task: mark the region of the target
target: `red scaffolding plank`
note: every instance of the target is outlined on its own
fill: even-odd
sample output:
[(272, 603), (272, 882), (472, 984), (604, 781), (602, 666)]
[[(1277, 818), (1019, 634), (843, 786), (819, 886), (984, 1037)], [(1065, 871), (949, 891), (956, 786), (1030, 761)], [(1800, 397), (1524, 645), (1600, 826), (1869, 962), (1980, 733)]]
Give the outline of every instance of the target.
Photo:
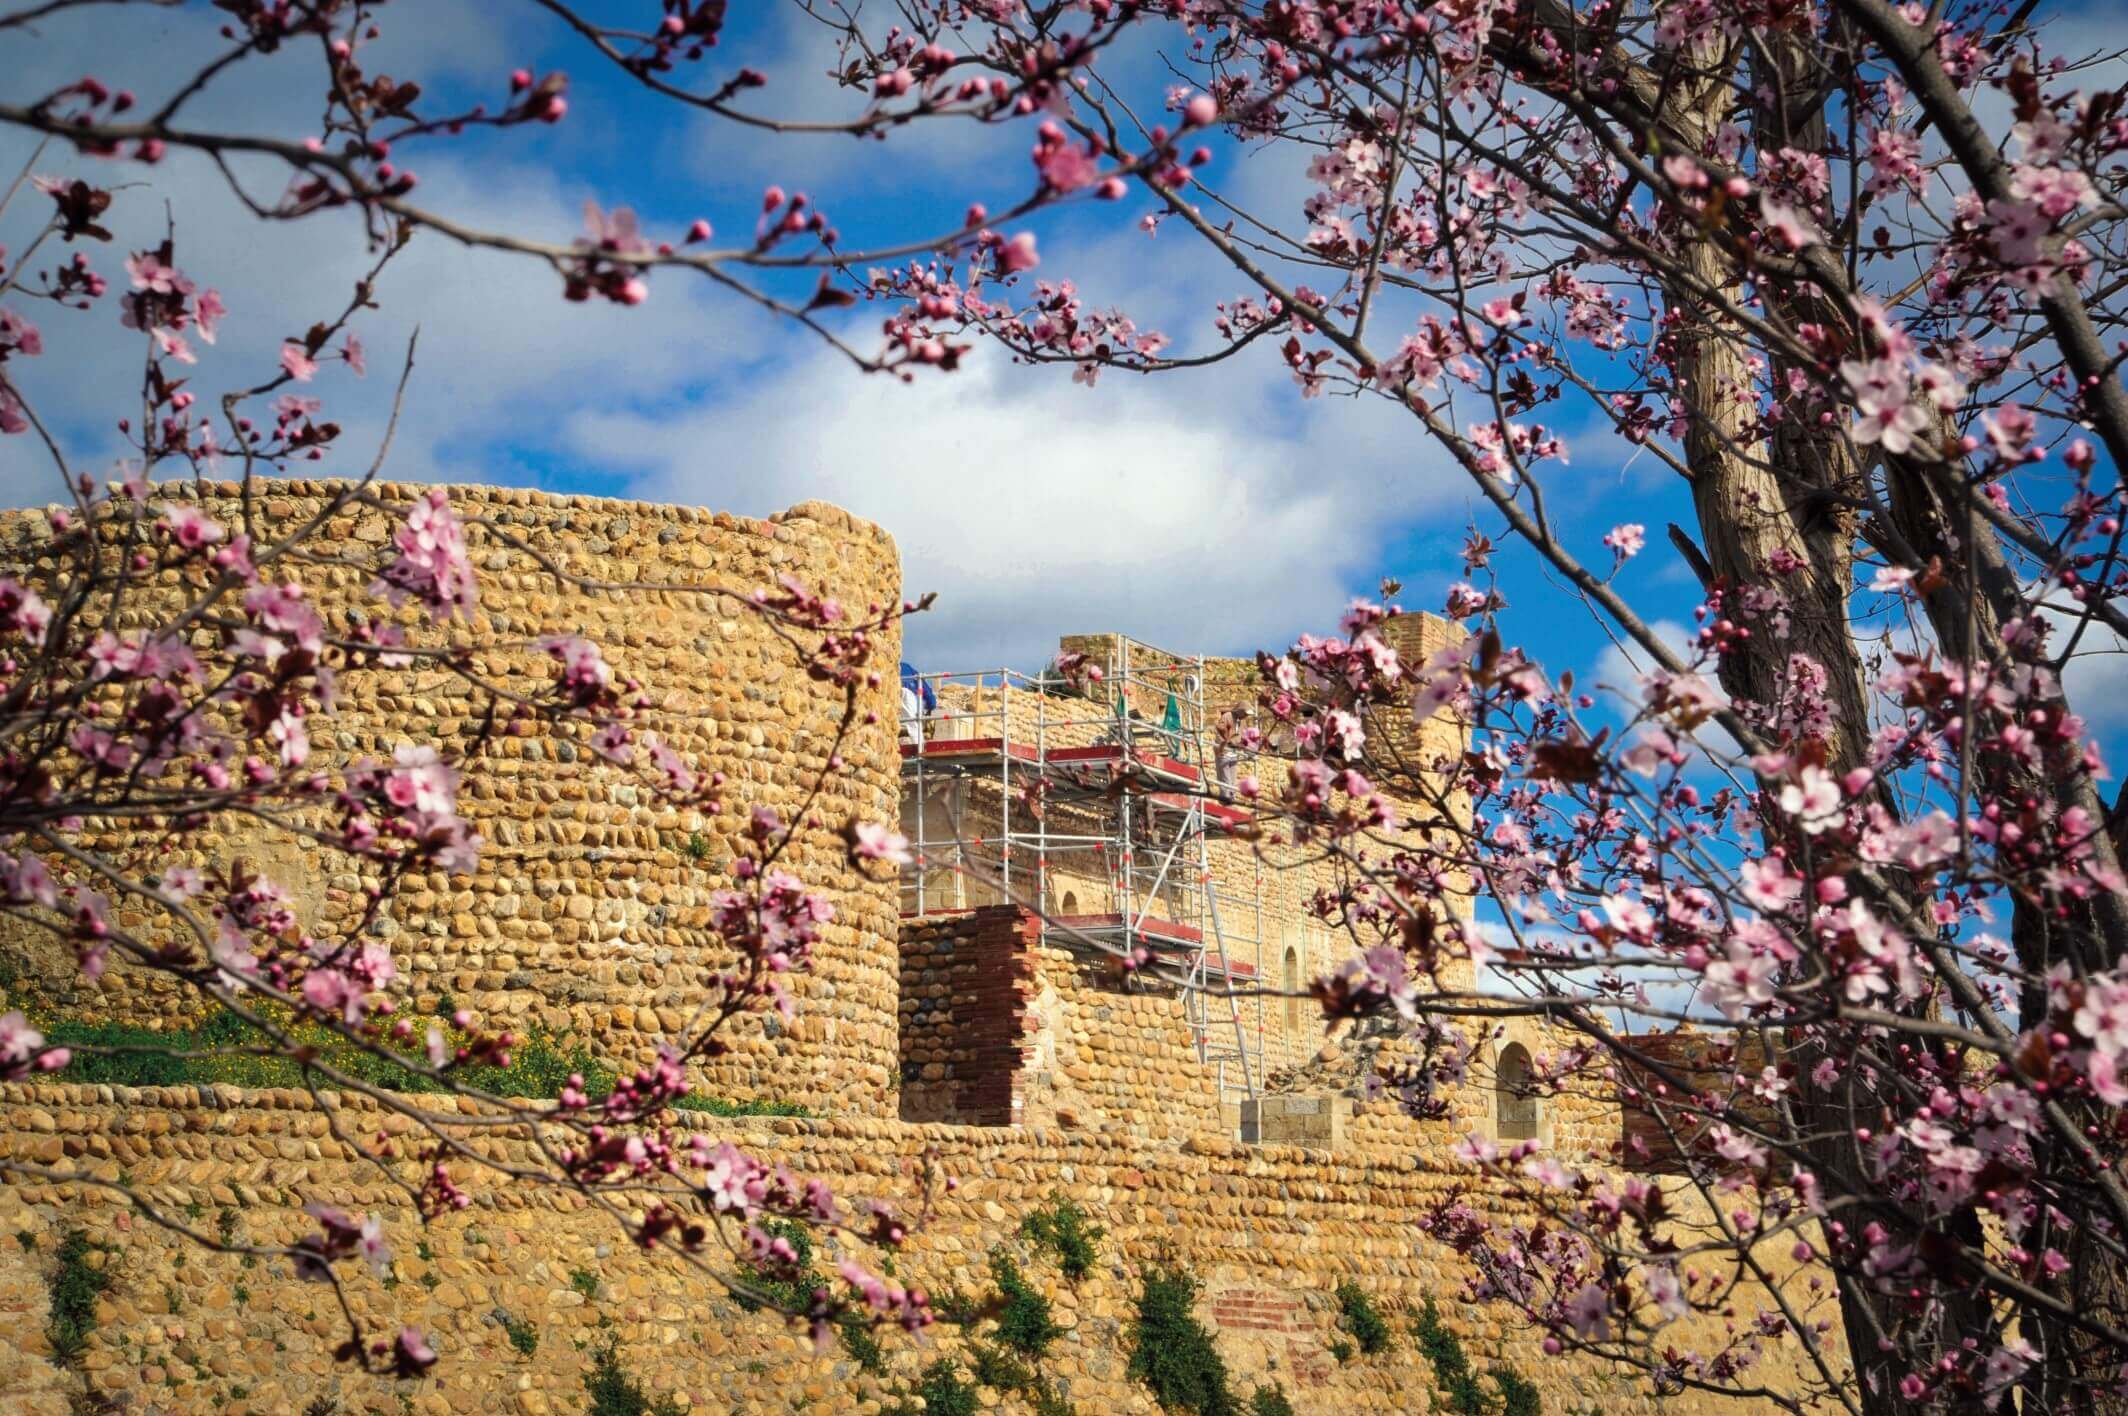
[[(1205, 815), (1231, 828), (1248, 824), (1253, 818), (1253, 813), (1246, 809), (1211, 800), (1199, 799)], [(1150, 799), (1154, 804), (1180, 812), (1187, 812), (1191, 807), (1191, 799), (1183, 794), (1161, 793), (1152, 795)]]
[[(1012, 760), (1033, 763), (1039, 759), (1035, 749), (1025, 744), (1015, 743), (1007, 745), (1003, 738), (994, 738), (932, 740), (921, 744), (921, 755), (926, 758), (976, 758), (1010, 756)], [(903, 742), (900, 749), (904, 759), (918, 756), (918, 744)]]

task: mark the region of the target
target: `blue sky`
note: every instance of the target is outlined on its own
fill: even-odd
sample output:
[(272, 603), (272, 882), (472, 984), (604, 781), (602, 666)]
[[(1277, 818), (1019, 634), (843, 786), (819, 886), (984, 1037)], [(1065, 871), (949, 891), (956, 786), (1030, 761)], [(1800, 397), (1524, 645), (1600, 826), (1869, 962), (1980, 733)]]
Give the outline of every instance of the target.
[[(404, 341), (420, 325), (420, 356), (389, 474), (693, 502), (757, 515), (820, 496), (881, 522), (902, 545), (910, 591), (940, 591), (939, 609), (910, 626), (910, 655), (933, 669), (1036, 664), (1059, 633), (1117, 628), (1174, 648), (1241, 654), (1333, 625), (1345, 599), (1394, 574), (1410, 607), (1436, 607), (1471, 519), (1499, 538), (1498, 520), (1410, 422), (1384, 407), (1331, 398), (1305, 403), (1269, 347), (1209, 371), (1073, 385), (1065, 368), (1018, 369), (987, 348), (963, 372), (906, 386), (857, 374), (804, 335), (673, 271), (657, 275), (641, 309), (566, 305), (550, 271), (423, 236), (388, 275), (363, 329), (373, 366), (366, 382), (332, 366), (312, 386), (349, 433), (318, 472), (349, 471), (370, 460)], [(1025, 191), (1033, 126), (924, 128), (880, 144), (753, 136), (646, 97), (532, 7), (433, 0), (385, 9), (369, 68), (418, 79), (447, 106), (503, 101), (511, 68), (564, 69), (572, 79), (568, 120), (395, 153), (432, 205), (474, 223), (567, 240), (585, 199), (637, 208), (653, 235), (675, 237), (697, 216), (742, 236), (769, 181), (809, 192), (854, 249), (952, 225), (971, 198), (1000, 208)], [(127, 250), (159, 240), (167, 199), (183, 269), (224, 291), (234, 312), (196, 374), (211, 389), (258, 377), (283, 339), (330, 309), (366, 261), (362, 232), (345, 216), (280, 227), (252, 220), (202, 164), (175, 160), (161, 168), (103, 167), (104, 180), (148, 183), (120, 191), (114, 223)], [(1212, 301), (1251, 292), (1177, 232), (1144, 236), (1135, 199), (1040, 218), (1043, 277), (1073, 277), (1095, 304), (1117, 303), (1188, 350), (1209, 345)], [(1592, 436), (1547, 481), (1551, 511), (1570, 544), (1600, 565), (1604, 530), (1626, 519), (1648, 525), (1649, 549), (1620, 578), (1631, 599), (1681, 632), (1698, 594), (1662, 527), (1693, 522), (1684, 486), (1652, 460)], [(87, 72), (153, 100), (219, 48), (212, 11), (127, 12), (125, 43), (110, 43), (119, 21), (95, 9), (55, 20), (0, 84), (21, 101)], [(108, 431), (137, 379), (137, 350), (108, 305), (84, 316), (38, 308), (49, 352), (16, 371), (85, 468), (104, 467), (118, 451)], [(708, 75), (751, 63), (779, 79), (754, 105), (781, 114), (849, 113), (859, 102), (825, 80), (829, 54), (786, 6), (744, 5)], [(1510, 633), (1555, 668), (1625, 680), (1597, 622), (1512, 544), (1497, 562), (1511, 603)], [(192, 110), (195, 125), (309, 132), (317, 59), (289, 51), (244, 65)], [(1208, 178), (1296, 224), (1303, 155), (1222, 146)], [(0, 487), (16, 502), (49, 499), (54, 474), (25, 438), (0, 442)], [(1151, 111), (1168, 81), (1151, 52), (1116, 56), (1110, 71)], [(19, 249), (43, 213), (36, 198), (0, 217), (0, 243)], [(856, 343), (870, 344), (881, 312), (861, 306), (846, 318)], [(11, 177), (30, 145), (0, 133), (0, 171)], [(69, 172), (84, 160), (49, 151), (36, 170)], [(281, 183), (261, 169), (240, 170), (270, 196)], [(90, 252), (113, 277), (124, 249)]]

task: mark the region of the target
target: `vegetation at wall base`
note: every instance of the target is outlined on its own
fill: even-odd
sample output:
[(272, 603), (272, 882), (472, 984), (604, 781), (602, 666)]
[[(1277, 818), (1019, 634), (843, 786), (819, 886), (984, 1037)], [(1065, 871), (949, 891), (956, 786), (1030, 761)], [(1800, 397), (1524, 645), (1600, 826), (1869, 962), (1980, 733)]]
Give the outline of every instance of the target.
[(1201, 1284), (1170, 1257), (1149, 1265), (1141, 1274), (1141, 1289), (1131, 1334), (1132, 1348), (1128, 1371), (1132, 1378), (1146, 1384), (1164, 1410), (1192, 1412), (1200, 1416), (1238, 1416), (1239, 1407), (1231, 1391), (1228, 1371), (1209, 1331), (1195, 1315), (1193, 1306)]
[(854, 1308), (845, 1312), (837, 1323), (838, 1337), (844, 1350), (858, 1365), (861, 1370), (874, 1375), (882, 1374), (886, 1369), (884, 1349), (873, 1330), (873, 1326), (861, 1311)]
[(1295, 1416), (1295, 1410), (1280, 1384), (1274, 1382), (1267, 1385), (1259, 1385), (1253, 1392), (1249, 1408), (1250, 1416)]
[(814, 1114), (811, 1109), (799, 1103), (765, 1099), (732, 1100), (690, 1092), (671, 1103), (675, 1110), (700, 1113), (722, 1118), (771, 1117), (807, 1118)]
[(56, 1257), (56, 1265), (49, 1282), (49, 1319), (47, 1329), (55, 1363), (69, 1367), (77, 1363), (95, 1323), (95, 1307), (98, 1297), (112, 1285), (112, 1275), (106, 1270), (92, 1265), (88, 1259), (95, 1249), (82, 1229), (68, 1230)]
[(1500, 1391), (1502, 1402), (1502, 1416), (1541, 1416), (1542, 1400), (1540, 1391), (1536, 1384), (1523, 1377), (1515, 1367), (1503, 1365), (1491, 1374)]
[(1393, 1335), (1390, 1325), (1368, 1294), (1356, 1283), (1348, 1281), (1340, 1284), (1335, 1294), (1341, 1313), (1341, 1324), (1352, 1336), (1363, 1354), (1376, 1355), (1391, 1346)]
[(522, 1356), (532, 1357), (539, 1347), (539, 1334), (536, 1326), (531, 1320), (514, 1316), (506, 1312), (499, 1312), (498, 1321), (503, 1328), (511, 1346)]
[[(1448, 1409), (1462, 1416), (1488, 1416), (1496, 1410), (1457, 1335), (1443, 1324), (1433, 1298), (1428, 1295), (1412, 1329), (1421, 1352), (1433, 1366), (1437, 1383), (1448, 1399)], [(1541, 1416), (1542, 1404), (1540, 1390), (1513, 1367), (1505, 1364), (1489, 1373), (1500, 1394), (1499, 1416)]]
[(997, 1318), (997, 1336), (1000, 1341), (1029, 1356), (1040, 1357), (1063, 1330), (1055, 1323), (1049, 1301), (1028, 1282), (1012, 1258), (1000, 1250), (992, 1253), (990, 1260), (991, 1273), (999, 1291), (1000, 1307)]
[(977, 1416), (980, 1406), (976, 1385), (962, 1380), (959, 1365), (950, 1358), (941, 1358), (924, 1369), (917, 1394), (919, 1404), (912, 1408), (906, 1401), (898, 1409), (909, 1416)]
[(594, 1368), (584, 1379), (589, 1400), (586, 1416), (682, 1416), (682, 1409), (671, 1396), (652, 1398), (620, 1361), (617, 1338), (610, 1337), (594, 1352)]
[(1085, 1211), (1068, 1197), (1056, 1196), (1048, 1206), (1027, 1215), (1020, 1227), (1021, 1237), (1055, 1253), (1063, 1276), (1076, 1283), (1091, 1273), (1098, 1259), (1098, 1243), (1106, 1234), (1105, 1228), (1093, 1222)]
[[(59, 1083), (136, 1086), (231, 1085), (246, 1088), (331, 1086), (329, 1079), (300, 1063), (267, 1034), (234, 1012), (220, 1010), (188, 1026), (154, 1029), (113, 1022), (48, 1017), (34, 1020), (51, 1044), (72, 1049), (72, 1060), (64, 1070), (38, 1076)], [(528, 1031), (511, 1051), (510, 1066), (468, 1065), (453, 1071), (462, 1084), (502, 1097), (545, 1100), (557, 1096), (572, 1074), (583, 1077), (587, 1093), (600, 1096), (612, 1088), (615, 1076), (581, 1044), (567, 1044), (542, 1028)], [(446, 1089), (425, 1075), (372, 1054), (319, 1025), (294, 1020), (278, 1008), (262, 1006), (258, 1011), (271, 1025), (283, 1029), (297, 1047), (313, 1050), (319, 1062), (355, 1080), (387, 1090), (418, 1094), (440, 1093)]]

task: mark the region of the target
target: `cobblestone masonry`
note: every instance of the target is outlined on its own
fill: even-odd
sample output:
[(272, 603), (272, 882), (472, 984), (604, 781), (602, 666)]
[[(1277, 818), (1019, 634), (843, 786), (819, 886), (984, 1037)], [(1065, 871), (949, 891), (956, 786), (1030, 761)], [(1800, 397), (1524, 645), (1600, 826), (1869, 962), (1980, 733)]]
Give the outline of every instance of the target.
[[(1497, 1103), (1482, 1084), (1457, 1099), (1455, 1120), (1421, 1125), (1365, 1091), (1365, 1047), (1316, 1059), (1317, 1025), (1267, 1018), (1269, 1061), (1286, 1064), (1288, 1094), (1342, 1107), (1336, 1150), (1241, 1144), (1172, 993), (1124, 989), (1107, 962), (1041, 946), (1012, 906), (897, 923), (894, 882), (857, 878), (832, 831), (849, 814), (884, 820), (897, 800), (892, 708), (881, 698), (878, 722), (857, 734), (794, 864), (839, 910), (792, 1031), (746, 1042), (702, 1081), (713, 1094), (801, 1100), (829, 1118), (702, 1123), (853, 1198), (911, 1199), (926, 1156), (959, 1181), (919, 1232), (901, 1275), (936, 1289), (985, 1287), (984, 1254), (1051, 1198), (1070, 1196), (1110, 1230), (1099, 1271), (1073, 1289), (1030, 1258), (1067, 1331), (1050, 1366), (1081, 1414), (1152, 1410), (1125, 1370), (1136, 1267), (1169, 1250), (1206, 1282), (1201, 1306), (1242, 1391), (1276, 1378), (1302, 1412), (1441, 1410), (1427, 1365), (1406, 1339), (1379, 1357), (1336, 1363), (1335, 1285), (1352, 1278), (1393, 1313), (1432, 1294), (1482, 1369), (1509, 1362), (1541, 1384), (1547, 1414), (1653, 1412), (1645, 1390), (1576, 1362), (1546, 1358), (1503, 1310), (1462, 1304), (1458, 1261), (1415, 1229), (1420, 1215), (1468, 1183), (1448, 1149), (1461, 1132), (1491, 1128)], [(592, 1352), (608, 1338), (648, 1389), (700, 1411), (877, 1411), (958, 1337), (890, 1341), (887, 1376), (862, 1374), (842, 1352), (821, 1357), (772, 1315), (743, 1315), (712, 1280), (663, 1255), (638, 1255), (612, 1220), (565, 1197), (476, 1182), (476, 1205), (424, 1229), (396, 1191), (333, 1136), (404, 1126), (351, 1098), (333, 1118), (300, 1092), (0, 1085), (0, 1157), (89, 1169), (202, 1230), (279, 1243), (312, 1230), (300, 1207), (313, 1199), (386, 1214), (397, 1252), (388, 1280), (353, 1279), (358, 1313), (429, 1330), (446, 1361), (423, 1382), (380, 1382), (335, 1365), (331, 1294), (280, 1269), (192, 1249), (98, 1190), (19, 1179), (0, 1189), (0, 1409), (57, 1415), (85, 1400), (132, 1412), (289, 1412), (329, 1397), (343, 1413), (580, 1411)], [(551, 741), (515, 740), (469, 809), (492, 844), (477, 878), (418, 882), (391, 927), (416, 976), (491, 1015), (537, 1020), (627, 1058), (688, 1007), (712, 961), (702, 918), (739, 816), (679, 820), (611, 787)], [(682, 745), (733, 775), (732, 805), (787, 804), (824, 761), (832, 709), (753, 623), (694, 596), (565, 596), (488, 546), (483, 615), (506, 634), (578, 629), (604, 642), (620, 666), (697, 716)], [(457, 503), (603, 579), (755, 585), (789, 569), (858, 604), (896, 593), (892, 543), (834, 508), (809, 502), (765, 523), (681, 509), (460, 488)], [(46, 1288), (59, 1242), (78, 1225), (112, 1276), (76, 1371), (49, 1361)], [(416, 678), (347, 705), (333, 724), (348, 751), (389, 750), (407, 717), (448, 733), (464, 703), (444, 682)], [(1580, 1096), (1546, 1101), (1546, 1138), (1572, 1155), (1606, 1155), (1620, 1132), (1615, 1102)], [(102, 992), (45, 995), (77, 1012), (155, 1016), (159, 1005), (122, 976)], [(360, 883), (282, 862), (328, 915)], [(317, 505), (326, 489), (298, 482), (269, 492), (266, 513), (286, 519)], [(384, 517), (350, 517), (332, 533), (375, 546), (389, 531)], [(1208, 677), (1241, 700), (1246, 667), (1224, 660)], [(321, 594), (353, 601), (356, 577), (321, 572)], [(1283, 912), (1304, 888), (1297, 877), (1277, 888)], [(1414, 617), (1414, 649), (1441, 635)], [(523, 1143), (482, 1141), (499, 1160)], [(1687, 1396), (1663, 1411), (1714, 1410)], [(23, 533), (0, 517), (0, 547)]]
[[(306, 1095), (297, 1092), (0, 1085), (0, 1153), (128, 1179), (149, 1201), (211, 1233), (230, 1218), (236, 1239), (288, 1240), (311, 1229), (298, 1207), (310, 1198), (388, 1213), (397, 1251), (388, 1283), (352, 1278), (355, 1310), (379, 1323), (422, 1323), (445, 1361), (423, 1382), (387, 1382), (335, 1368), (331, 1293), (268, 1265), (197, 1251), (96, 1195), (65, 1195), (36, 1182), (0, 1190), (0, 1391), (10, 1414), (63, 1416), (80, 1379), (49, 1364), (44, 1283), (65, 1227), (83, 1226), (112, 1276), (79, 1367), (92, 1394), (127, 1396), (132, 1412), (284, 1413), (333, 1395), (341, 1412), (564, 1412), (584, 1409), (583, 1374), (606, 1336), (646, 1387), (701, 1412), (872, 1411), (959, 1339), (941, 1331), (919, 1346), (890, 1336), (887, 1378), (865, 1376), (840, 1352), (819, 1358), (773, 1315), (742, 1315), (712, 1282), (666, 1257), (637, 1255), (611, 1220), (554, 1197), (483, 1188), (475, 1207), (423, 1229), (373, 1171), (350, 1156)], [(981, 1288), (986, 1250), (1013, 1241), (1019, 1218), (1058, 1195), (1074, 1197), (1109, 1228), (1097, 1273), (1073, 1289), (1041, 1258), (1024, 1259), (1068, 1331), (1048, 1365), (1084, 1416), (1154, 1409), (1125, 1371), (1136, 1266), (1168, 1249), (1206, 1283), (1200, 1306), (1243, 1393), (1274, 1376), (1303, 1413), (1443, 1410), (1400, 1310), (1433, 1294), (1482, 1371), (1506, 1362), (1541, 1384), (1547, 1416), (1729, 1410), (1690, 1396), (1658, 1404), (1623, 1380), (1537, 1351), (1535, 1335), (1500, 1309), (1462, 1305), (1457, 1261), (1411, 1228), (1419, 1213), (1459, 1188), (1447, 1136), (1360, 1153), (1243, 1145), (1209, 1134), (1175, 1145), (1040, 1127), (1005, 1130), (866, 1120), (778, 1120), (712, 1123), (755, 1152), (832, 1181), (845, 1197), (908, 1197), (924, 1153), (961, 1182), (916, 1237), (901, 1274), (935, 1288)], [(1392, 1352), (1337, 1364), (1335, 1286), (1347, 1278), (1363, 1285), (1400, 1328)], [(377, 1123), (350, 1097), (339, 1120), (357, 1130)], [(514, 1350), (502, 1318), (538, 1339), (531, 1356)]]
[[(856, 612), (899, 594), (898, 555), (885, 533), (825, 503), (806, 503), (764, 521), (689, 508), (463, 486), (452, 497), (469, 528), (483, 599), (468, 638), (491, 643), (578, 632), (601, 643), (619, 676), (637, 678), (658, 702), (666, 736), (702, 770), (733, 779), (719, 816), (666, 807), (568, 742), (543, 734), (491, 742), (461, 805), (487, 842), (475, 875), (413, 877), (381, 926), (426, 1009), (443, 992), (494, 1022), (542, 1023), (618, 1060), (644, 1060), (691, 1016), (728, 958), (708, 930), (710, 896), (725, 885), (748, 809), (759, 803), (795, 815), (822, 774), (827, 785), (786, 863), (836, 906), (813, 972), (795, 982), (802, 1008), (787, 1031), (764, 1037), (757, 1019), (734, 1032), (735, 1052), (706, 1066), (702, 1088), (735, 1099), (765, 1092), (822, 1109), (881, 1110), (893, 1086), (896, 982), (894, 881), (853, 872), (838, 833), (846, 819), (894, 820), (898, 780), (889, 683), (860, 691), (857, 726), (841, 746), (844, 766), (830, 773), (842, 693), (809, 679), (789, 646), (732, 599), (694, 592), (716, 586), (747, 594), (787, 573), (832, 591)], [(448, 746), (470, 731), (473, 696), (457, 677), (404, 669), (345, 676), (338, 710), (311, 729), (336, 755), (384, 755), (410, 739)], [(51, 1007), (80, 1016), (152, 1023), (172, 1009), (163, 978), (116, 966), (97, 989), (80, 985), (77, 969), (16, 935), (0, 938), (41, 961), (23, 972)], [(329, 522), (318, 545), (360, 545), (362, 566), (304, 568), (301, 577), (332, 619), (382, 608), (367, 592), (374, 556), (399, 516), (351, 509)], [(307, 921), (329, 928), (356, 907), (361, 880), (342, 856), (280, 844), (263, 865), (300, 896)], [(267, 537), (324, 508), (330, 483), (265, 483), (258, 505)], [(0, 572), (37, 574), (29, 549), (44, 543), (37, 513), (0, 514)], [(685, 588), (599, 592), (572, 589), (497, 539), (501, 531), (587, 579)], [(490, 671), (546, 673), (543, 657), (499, 655)], [(236, 487), (228, 484), (207, 497), (209, 511), (234, 522)], [(380, 493), (396, 503), (422, 489), (385, 486)]]

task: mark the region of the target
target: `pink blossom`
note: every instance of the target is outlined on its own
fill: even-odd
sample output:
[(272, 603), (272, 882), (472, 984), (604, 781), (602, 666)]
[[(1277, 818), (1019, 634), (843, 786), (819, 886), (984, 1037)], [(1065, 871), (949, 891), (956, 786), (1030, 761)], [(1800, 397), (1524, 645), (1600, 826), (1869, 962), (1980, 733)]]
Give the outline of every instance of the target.
[(1798, 252), (1823, 240), (1807, 212), (1779, 200), (1763, 192), (1760, 197), (1761, 218), (1765, 229), (1788, 252)]
[(1838, 782), (1821, 767), (1804, 766), (1795, 780), (1782, 785), (1777, 796), (1780, 807), (1805, 834), (1816, 835), (1840, 823), (1843, 810), (1843, 797)]
[(71, 1058), (67, 1048), (45, 1048), (45, 1035), (29, 1025), (22, 1011), (14, 1010), (0, 1016), (0, 1080), (17, 1081), (37, 1071), (54, 1071), (64, 1067)]
[(1610, 1303), (1607, 1291), (1599, 1283), (1588, 1283), (1569, 1297), (1564, 1306), (1564, 1316), (1576, 1335), (1584, 1340), (1601, 1341), (1609, 1337)]
[(581, 707), (596, 704), (612, 684), (613, 672), (596, 643), (578, 636), (558, 636), (542, 641), (542, 646), (559, 664), (559, 684), (564, 697)]
[(1639, 900), (1617, 895), (1606, 895), (1601, 902), (1603, 912), (1611, 927), (1622, 935), (1637, 942), (1647, 942), (1653, 938), (1656, 926), (1655, 916)]
[(1013, 274), (1033, 269), (1040, 264), (1034, 233), (1022, 232), (1000, 242), (996, 248), (996, 264), (1000, 274)]
[(1725, 942), (1725, 956), (1707, 964), (1703, 977), (1703, 993), (1706, 1000), (1733, 1021), (1771, 1003), (1774, 997), (1773, 980), (1777, 967), (1775, 960), (1760, 953), (1740, 937), (1732, 936)]
[(291, 580), (280, 585), (257, 585), (246, 591), (243, 601), (244, 607), (264, 629), (292, 640), (306, 652), (317, 653), (323, 650), (323, 621), (299, 584)]
[(1612, 528), (1603, 538), (1603, 544), (1613, 550), (1617, 559), (1622, 562), (1638, 554), (1645, 546), (1645, 526), (1638, 523), (1623, 523)]
[(908, 837), (884, 825), (872, 822), (857, 822), (852, 826), (853, 854), (860, 859), (878, 860), (899, 866), (914, 864)]
[(193, 306), (193, 317), (201, 338), (209, 344), (216, 343), (218, 326), (228, 311), (218, 290), (209, 287), (195, 298)]
[(173, 503), (164, 507), (163, 520), (164, 526), (178, 546), (189, 551), (203, 549), (224, 539), (226, 532), (220, 523), (195, 506), (182, 503)]
[(209, 945), (210, 957), (227, 981), (242, 987), (243, 981), (258, 974), (259, 962), (251, 947), (251, 942), (233, 916), (224, 914), (218, 920)]
[(0, 307), (0, 361), (16, 352), (28, 358), (40, 355), (43, 351), (42, 337), (37, 327), (26, 318), (11, 309)]
[(458, 615), (470, 618), (478, 598), (477, 582), (462, 524), (450, 506), (446, 490), (436, 487), (413, 501), (404, 524), (393, 537), (399, 556), (372, 584), (371, 593), (383, 595), (395, 608), (411, 599), (427, 608), (433, 620), (441, 622)]
[(393, 1351), (395, 1369), (402, 1376), (416, 1376), (436, 1364), (438, 1356), (420, 1328), (407, 1326), (402, 1328), (394, 1342)]
[(142, 252), (128, 257), (124, 263), (133, 289), (164, 295), (182, 295), (190, 292), (192, 285), (173, 265), (166, 264), (155, 252)]
[(10, 577), (0, 576), (0, 633), (16, 633), (32, 644), (41, 645), (47, 640), (51, 622), (51, 609), (35, 590), (22, 584)]
[(1072, 192), (1091, 185), (1100, 179), (1100, 167), (1093, 155), (1082, 148), (1067, 142), (1060, 141), (1042, 145), (1036, 149), (1034, 159), (1037, 169), (1046, 185), (1060, 193)]
[(756, 1161), (727, 1140), (708, 1155), (700, 1189), (702, 1195), (718, 1213), (730, 1213), (749, 1219), (767, 1195), (769, 1173)]
[(279, 361), (286, 374), (299, 382), (308, 382), (314, 377), (317, 369), (316, 361), (303, 346), (291, 342), (284, 344), (280, 352)]
[(1673, 1264), (1656, 1264), (1645, 1266), (1638, 1271), (1644, 1293), (1662, 1319), (1673, 1320), (1685, 1317), (1689, 1311), (1687, 1296)]

